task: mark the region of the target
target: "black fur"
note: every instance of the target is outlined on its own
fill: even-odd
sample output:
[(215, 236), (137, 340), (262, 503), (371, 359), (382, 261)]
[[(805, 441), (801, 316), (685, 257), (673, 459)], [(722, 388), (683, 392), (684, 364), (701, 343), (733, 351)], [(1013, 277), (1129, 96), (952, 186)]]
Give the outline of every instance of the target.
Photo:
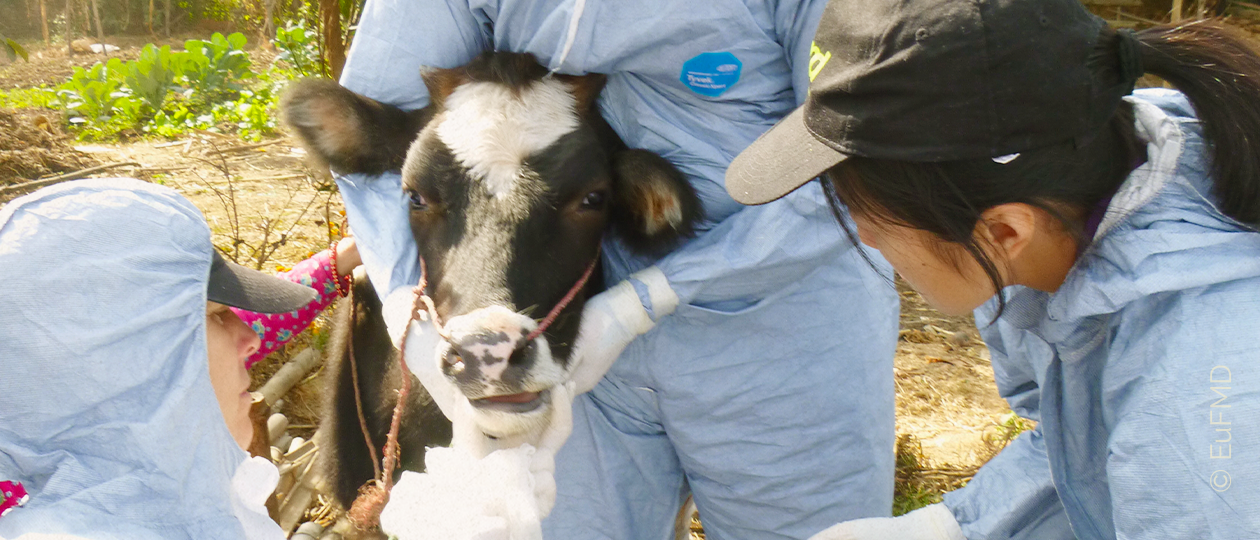
[[(381, 303), (366, 275), (356, 276), (352, 297), (339, 303), (327, 352), (324, 376), (327, 382), (323, 416), (316, 437), (320, 450), (321, 467), (333, 496), (348, 509), (362, 486), (374, 477), (374, 469), (358, 417), (349, 351), (352, 342), (365, 418), (376, 449), (377, 461), (381, 458), (401, 382), (397, 351), (391, 344), (381, 312)], [(403, 428), (399, 434), (400, 459), (394, 475), (396, 481), (403, 470), (423, 471), (425, 450), (429, 446), (449, 446), (452, 435), (451, 424), (442, 414), (418, 380), (413, 376), (412, 387), (402, 419)]]

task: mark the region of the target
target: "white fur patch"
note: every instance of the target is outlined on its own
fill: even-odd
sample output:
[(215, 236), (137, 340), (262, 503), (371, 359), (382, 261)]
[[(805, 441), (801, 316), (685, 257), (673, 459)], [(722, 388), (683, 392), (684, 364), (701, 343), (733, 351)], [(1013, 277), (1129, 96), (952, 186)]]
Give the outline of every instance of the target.
[(497, 83), (475, 82), (457, 87), (445, 101), (445, 117), (436, 129), (439, 139), (451, 150), (458, 161), (470, 170), (472, 176), (481, 180), (491, 194), (500, 197), (508, 193), (523, 174), (523, 162), (529, 156), (547, 147), (579, 125), (575, 99), (567, 85), (558, 79), (547, 78), (536, 82), (514, 95), (513, 89)]

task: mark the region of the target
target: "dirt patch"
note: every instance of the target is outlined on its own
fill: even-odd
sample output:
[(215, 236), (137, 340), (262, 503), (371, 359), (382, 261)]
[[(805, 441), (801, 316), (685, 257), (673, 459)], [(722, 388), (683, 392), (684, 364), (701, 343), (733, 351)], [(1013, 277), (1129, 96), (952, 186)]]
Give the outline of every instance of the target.
[(971, 316), (949, 317), (929, 307), (920, 295), (899, 280), (898, 290), (902, 300), (901, 333), (895, 360), (895, 379), (897, 387), (897, 428), (899, 436), (910, 435), (921, 445), (923, 457), (936, 466), (972, 467), (987, 461), (993, 454), (993, 444), (1009, 410), (1007, 403), (998, 395), (987, 348), (981, 340)]
[[(69, 57), (65, 47), (43, 48), (41, 44), (41, 50), (30, 53), (29, 61), (17, 61), (0, 68), (0, 90), (37, 87), (41, 85), (55, 86), (67, 80), (72, 74), (75, 67), (87, 68), (98, 62), (104, 62), (111, 58), (119, 58), (125, 61), (137, 59), (141, 47), (133, 45), (124, 47), (108, 55), (100, 54), (76, 54)], [(105, 43), (114, 43), (111, 39)]]
[[(95, 164), (95, 160), (73, 148), (68, 137), (59, 126), (59, 117), (55, 111), (0, 109), (0, 186), (11, 185), (50, 174), (79, 170)], [(0, 197), (16, 196), (16, 194), (4, 194)]]

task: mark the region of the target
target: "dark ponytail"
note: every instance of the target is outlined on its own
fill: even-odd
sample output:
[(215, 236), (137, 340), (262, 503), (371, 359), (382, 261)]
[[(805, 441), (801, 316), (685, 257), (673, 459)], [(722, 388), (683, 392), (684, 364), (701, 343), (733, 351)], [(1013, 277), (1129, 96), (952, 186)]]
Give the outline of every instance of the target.
[(1234, 219), (1255, 227), (1260, 227), (1260, 56), (1234, 31), (1214, 19), (1173, 26), (1154, 27), (1137, 33), (1141, 46), (1141, 60), (1147, 72), (1163, 78), (1186, 95), (1193, 104), (1212, 152), (1211, 160), (1217, 201), (1222, 211)]
[[(1132, 106), (1122, 101), (1111, 117), (1096, 133), (1050, 146), (1028, 150), (1007, 164), (998, 164), (987, 158), (927, 163), (853, 157), (826, 171), (827, 195), (834, 209), (842, 204), (867, 218), (927, 231), (962, 250), (941, 250), (943, 254), (968, 256), (978, 262), (997, 290), (1004, 288), (998, 269), (974, 236), (975, 227), (985, 210), (1006, 203), (1024, 203), (1041, 209), (1060, 222), (1082, 247), (1091, 240), (1084, 235), (1088, 214), (1111, 197), (1132, 171), (1147, 159), (1144, 143), (1137, 137)], [(1158, 27), (1125, 36), (1105, 26), (1087, 63), (1102, 87), (1121, 85), (1130, 88), (1136, 76), (1132, 62), (1140, 59), (1140, 68), (1173, 84), (1190, 99), (1204, 128), (1215, 178), (1215, 196), (1225, 214), (1243, 223), (1260, 227), (1260, 56), (1230, 30), (1217, 21), (1203, 21), (1180, 25)]]

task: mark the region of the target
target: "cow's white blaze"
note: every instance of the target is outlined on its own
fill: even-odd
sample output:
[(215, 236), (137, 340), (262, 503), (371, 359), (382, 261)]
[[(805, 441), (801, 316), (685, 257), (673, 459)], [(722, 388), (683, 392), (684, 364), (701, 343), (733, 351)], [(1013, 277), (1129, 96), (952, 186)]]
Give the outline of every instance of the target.
[(444, 117), (436, 129), (438, 137), (451, 151), (459, 163), (468, 168), (472, 176), (479, 179), (491, 194), (501, 197), (508, 193), (524, 173), (523, 162), (529, 156), (549, 146), (579, 126), (575, 98), (565, 82), (553, 78), (544, 78), (522, 89), (514, 89), (504, 85), (490, 82), (475, 82), (461, 85), (446, 98)]

